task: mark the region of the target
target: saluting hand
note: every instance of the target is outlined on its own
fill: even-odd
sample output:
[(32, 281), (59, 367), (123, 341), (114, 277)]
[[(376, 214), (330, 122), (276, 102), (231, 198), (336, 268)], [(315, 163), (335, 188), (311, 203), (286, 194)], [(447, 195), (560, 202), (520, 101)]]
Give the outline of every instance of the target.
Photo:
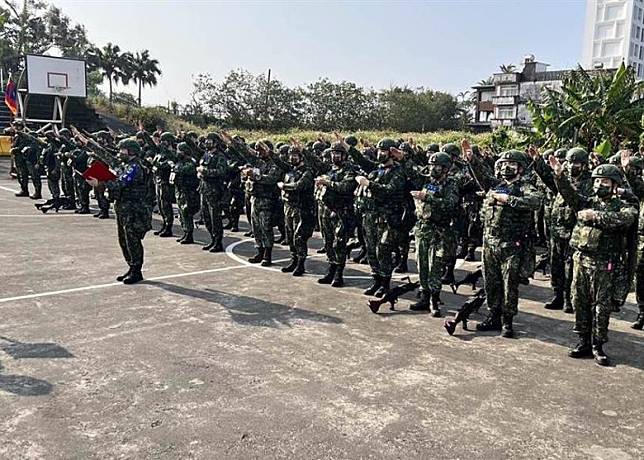
[(562, 175), (564, 169), (560, 161), (553, 155), (552, 154), (549, 158), (549, 162), (550, 166), (555, 174), (558, 177)]

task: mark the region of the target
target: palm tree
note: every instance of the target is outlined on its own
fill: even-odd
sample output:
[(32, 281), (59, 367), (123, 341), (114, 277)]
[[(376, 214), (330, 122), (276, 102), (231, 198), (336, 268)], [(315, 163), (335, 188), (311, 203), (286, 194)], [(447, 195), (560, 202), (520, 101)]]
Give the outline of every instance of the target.
[(141, 106), (141, 99), (142, 87), (147, 85), (151, 87), (157, 85), (157, 76), (160, 76), (162, 73), (160, 69), (158, 60), (149, 58), (149, 50), (144, 50), (138, 53), (131, 59), (132, 71), (132, 78), (138, 85), (138, 105)]
[(512, 73), (516, 70), (516, 66), (512, 64), (508, 64), (506, 65), (502, 65), (500, 66), (500, 70), (504, 73)]
[(132, 77), (132, 71), (130, 63), (132, 58), (130, 53), (121, 53), (120, 47), (111, 43), (107, 43), (102, 49), (98, 48), (94, 48), (90, 51), (89, 56), (90, 65), (100, 71), (103, 77), (108, 79), (109, 85), (109, 100), (112, 101), (113, 95), (113, 83), (117, 83), (121, 81), (126, 85)]

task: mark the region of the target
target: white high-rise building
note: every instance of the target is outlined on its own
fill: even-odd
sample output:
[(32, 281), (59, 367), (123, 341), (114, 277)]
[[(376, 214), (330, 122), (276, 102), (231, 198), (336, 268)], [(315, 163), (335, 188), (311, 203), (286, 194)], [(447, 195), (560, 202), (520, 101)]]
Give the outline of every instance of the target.
[(585, 33), (582, 65), (589, 70), (601, 66), (608, 69), (618, 67), (622, 61), (634, 68), (639, 79), (644, 79), (644, 0), (587, 0)]

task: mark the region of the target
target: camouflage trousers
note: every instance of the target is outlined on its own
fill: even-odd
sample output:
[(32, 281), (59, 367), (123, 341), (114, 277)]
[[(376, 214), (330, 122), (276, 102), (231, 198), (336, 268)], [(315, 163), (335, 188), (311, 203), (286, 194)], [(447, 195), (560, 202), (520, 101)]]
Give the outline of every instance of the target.
[(159, 212), (162, 218), (164, 227), (172, 228), (174, 221), (174, 216), (173, 203), (175, 200), (175, 190), (173, 185), (165, 181), (156, 181), (156, 199)]
[(28, 189), (29, 178), (30, 176), (36, 192), (40, 192), (42, 187), (40, 173), (40, 169), (38, 165), (30, 162), (22, 153), (14, 154), (14, 162), (18, 181), (22, 191), (27, 191)]
[(575, 329), (580, 336), (590, 336), (600, 343), (608, 342), (608, 330), (610, 315), (613, 308), (614, 286), (614, 271), (606, 266), (599, 266), (594, 261), (576, 252), (573, 256), (572, 300), (576, 316), (576, 322)]
[(291, 257), (305, 258), (308, 253), (308, 241), (311, 237), (313, 233), (314, 224), (314, 216), (312, 210), (289, 205), (287, 202), (284, 206), (285, 222), (285, 227), (287, 242), (289, 246)]
[(93, 188), (95, 197), (97, 201), (98, 206), (100, 210), (105, 212), (109, 211), (110, 205), (108, 200), (105, 195), (106, 188), (104, 184), (99, 184), (99, 186)]
[(47, 171), (47, 182), (48, 188), (53, 199), (60, 199), (60, 177), (61, 179), (60, 169), (57, 168)]
[(520, 268), (524, 257), (524, 251), (523, 247), (506, 246), (495, 246), (484, 243), (483, 250), (483, 270), (488, 307), (491, 312), (499, 312), (505, 316), (514, 317), (518, 311), (519, 283), (521, 272)]
[(396, 235), (400, 234), (400, 228), (396, 230), (390, 226), (382, 215), (374, 212), (369, 211), (362, 214), (362, 225), (368, 259), (371, 268), (372, 274), (384, 277), (390, 277), (393, 270), (393, 259), (392, 255), (393, 251), (397, 249), (400, 239)]
[(86, 182), (84, 178), (76, 174), (74, 177), (74, 187), (75, 191), (76, 203), (79, 208), (89, 208), (89, 195), (91, 190), (91, 186)]
[(201, 208), (202, 212), (202, 216), (207, 230), (212, 240), (218, 243), (221, 243), (223, 239), (222, 207), (221, 197), (210, 194), (202, 194), (202, 204)]
[(641, 311), (644, 307), (644, 236), (639, 234), (638, 251), (638, 257), (636, 271), (636, 298), (637, 302), (640, 307)]
[(179, 210), (179, 215), (182, 229), (185, 234), (192, 235), (194, 231), (194, 215), (200, 210), (200, 196), (197, 190), (184, 190), (176, 189), (176, 199)]
[(128, 265), (134, 267), (143, 265), (144, 257), (144, 251), (142, 241), (146, 233), (151, 227), (151, 214), (148, 207), (140, 203), (136, 204), (130, 203), (124, 204), (116, 202), (114, 207), (116, 215), (117, 229), (119, 244), (123, 255)]
[(62, 191), (64, 196), (75, 202), (74, 174), (72, 168), (69, 166), (61, 164), (61, 177)]
[(350, 211), (342, 212), (333, 211), (326, 207), (322, 207), (320, 217), (321, 231), (324, 241), (324, 246), (326, 250), (327, 263), (343, 266), (345, 265), (347, 254), (347, 242), (353, 230), (352, 221), (352, 216)]
[(569, 244), (570, 238), (562, 238), (552, 235), (550, 241), (551, 285), (556, 294), (561, 294), (565, 296), (565, 299), (570, 300), (571, 296), (572, 268), (572, 256)]
[(416, 244), (417, 266), (420, 280), (421, 288), (424, 292), (431, 294), (440, 292), (442, 288), (441, 278), (446, 267), (447, 260), (445, 252), (445, 248), (453, 245), (452, 241), (457, 237), (450, 228), (442, 229), (437, 227), (433, 227), (427, 231), (418, 231), (415, 238)]
[(272, 248), (274, 243), (274, 236), (273, 227), (275, 223), (275, 218), (274, 213), (275, 207), (273, 201), (266, 198), (253, 197), (251, 199), (251, 216), (252, 228), (255, 240), (255, 246), (258, 248)]

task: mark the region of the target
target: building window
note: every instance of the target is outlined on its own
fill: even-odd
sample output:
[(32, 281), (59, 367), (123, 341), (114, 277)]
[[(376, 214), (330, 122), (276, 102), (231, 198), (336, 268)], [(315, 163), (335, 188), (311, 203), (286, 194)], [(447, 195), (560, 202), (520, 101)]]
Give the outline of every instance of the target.
[(516, 96), (520, 93), (519, 92), (518, 86), (514, 85), (503, 85), (498, 87), (498, 91), (497, 95), (500, 96), (504, 97), (511, 96)]
[[(606, 6), (604, 19), (608, 21), (611, 20), (621, 19), (623, 16), (623, 4), (614, 4), (612, 5), (610, 4)], [(641, 9), (638, 8), (638, 19), (641, 19)]]
[(504, 107), (502, 108), (497, 108), (497, 114), (496, 118), (501, 120), (514, 119), (515, 117), (515, 108), (513, 107)]

